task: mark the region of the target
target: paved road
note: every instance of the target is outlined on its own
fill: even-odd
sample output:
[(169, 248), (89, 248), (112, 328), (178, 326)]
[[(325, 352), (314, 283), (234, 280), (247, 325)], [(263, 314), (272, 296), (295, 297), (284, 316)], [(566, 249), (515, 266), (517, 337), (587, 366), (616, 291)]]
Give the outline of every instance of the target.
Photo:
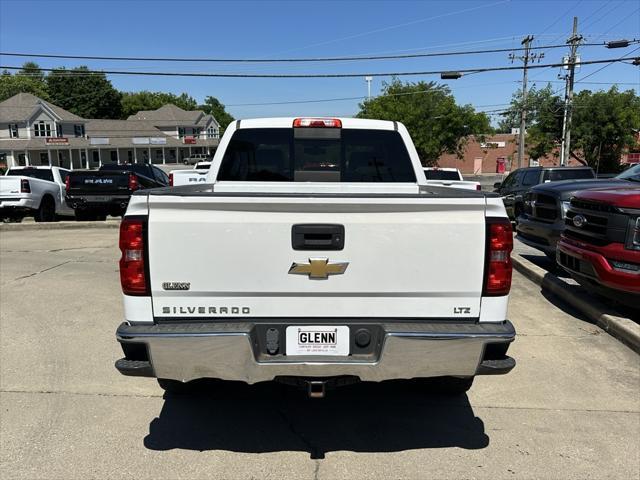
[(509, 376), (479, 378), (468, 395), (454, 401), (418, 393), (405, 383), (355, 386), (338, 391), (323, 401), (309, 401), (296, 391), (273, 385), (213, 387), (197, 398), (165, 397), (152, 379), (121, 378), (111, 366), (120, 353), (113, 334), (121, 318), (115, 229), (9, 232), (0, 230), (0, 478), (15, 478), (385, 478), (639, 478), (640, 466), (640, 357), (596, 327), (576, 317), (562, 305), (544, 297), (534, 285), (516, 273), (509, 314), (520, 334), (511, 352), (519, 364)]

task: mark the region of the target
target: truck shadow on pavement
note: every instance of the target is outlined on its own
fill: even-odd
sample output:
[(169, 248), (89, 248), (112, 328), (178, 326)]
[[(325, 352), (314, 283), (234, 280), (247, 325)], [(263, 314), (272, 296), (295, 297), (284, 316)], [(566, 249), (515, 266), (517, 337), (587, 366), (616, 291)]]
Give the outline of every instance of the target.
[(253, 385), (231, 382), (210, 382), (194, 396), (176, 396), (168, 393), (164, 395), (165, 402), (159, 416), (150, 422), (149, 433), (144, 440), (145, 447), (152, 450), (184, 449), (197, 451), (216, 450), (250, 453), (260, 453), (284, 451), (307, 451), (313, 460), (324, 458), (326, 452), (337, 451), (372, 452), (393, 452), (413, 449), (455, 447), (467, 449), (482, 449), (490, 444), (482, 420), (475, 416), (466, 395), (455, 397), (438, 396), (421, 390), (409, 380), (379, 383), (363, 383), (329, 391), (324, 399), (308, 399), (304, 391), (270, 382)]

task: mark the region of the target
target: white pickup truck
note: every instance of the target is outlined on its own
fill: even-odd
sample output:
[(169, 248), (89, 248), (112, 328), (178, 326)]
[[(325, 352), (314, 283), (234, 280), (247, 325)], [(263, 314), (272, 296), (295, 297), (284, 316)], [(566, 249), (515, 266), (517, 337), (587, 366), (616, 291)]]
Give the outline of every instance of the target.
[(474, 190), (481, 190), (481, 185), (479, 182), (469, 181), (465, 181), (459, 169), (451, 168), (428, 167), (424, 169), (425, 176), (429, 185), (438, 185), (447, 187)]
[(120, 227), (120, 275), (124, 301), (124, 320), (115, 333), (125, 355), (115, 366), (124, 375), (157, 377), (162, 388), (175, 392), (184, 391), (192, 380), (205, 378), (254, 382), (277, 380), (306, 386), (311, 397), (323, 397), (327, 387), (363, 380), (413, 379), (452, 394), (467, 391), (476, 375), (508, 373), (516, 363), (506, 352), (516, 333), (506, 317), (512, 270), (512, 230), (501, 199), (495, 194), (427, 185), (416, 150), (405, 127), (398, 122), (345, 118), (273, 118), (236, 121), (226, 129), (205, 184), (135, 192)]
[(191, 185), (206, 182), (208, 172), (212, 163), (213, 162), (207, 161), (199, 162), (194, 165), (193, 169), (182, 169), (169, 171), (169, 185), (172, 186)]
[(36, 222), (53, 222), (60, 216), (74, 217), (74, 211), (65, 202), (65, 181), (70, 171), (59, 167), (45, 166), (27, 166), (25, 167), (13, 167), (8, 170), (5, 175), (0, 177), (0, 218), (5, 221), (13, 221), (18, 222), (27, 216), (33, 216)]

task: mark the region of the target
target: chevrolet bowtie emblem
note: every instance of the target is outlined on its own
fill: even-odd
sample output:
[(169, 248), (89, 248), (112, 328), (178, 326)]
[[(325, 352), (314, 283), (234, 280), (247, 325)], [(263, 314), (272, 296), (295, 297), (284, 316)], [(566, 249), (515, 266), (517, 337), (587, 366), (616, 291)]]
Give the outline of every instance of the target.
[(309, 258), (309, 263), (293, 263), (288, 272), (290, 274), (299, 274), (308, 275), (310, 279), (327, 279), (329, 275), (343, 274), (348, 266), (348, 262), (343, 262), (329, 263), (328, 258)]

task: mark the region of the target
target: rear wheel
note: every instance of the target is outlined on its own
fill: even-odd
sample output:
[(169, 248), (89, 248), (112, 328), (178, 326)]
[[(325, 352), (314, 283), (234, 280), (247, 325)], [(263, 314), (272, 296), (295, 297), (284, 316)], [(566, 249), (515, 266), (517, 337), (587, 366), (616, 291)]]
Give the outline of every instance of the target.
[(56, 220), (55, 207), (55, 203), (52, 197), (46, 195), (41, 201), (41, 203), (39, 207), (36, 211), (34, 215), (34, 220), (37, 222), (52, 222)]

